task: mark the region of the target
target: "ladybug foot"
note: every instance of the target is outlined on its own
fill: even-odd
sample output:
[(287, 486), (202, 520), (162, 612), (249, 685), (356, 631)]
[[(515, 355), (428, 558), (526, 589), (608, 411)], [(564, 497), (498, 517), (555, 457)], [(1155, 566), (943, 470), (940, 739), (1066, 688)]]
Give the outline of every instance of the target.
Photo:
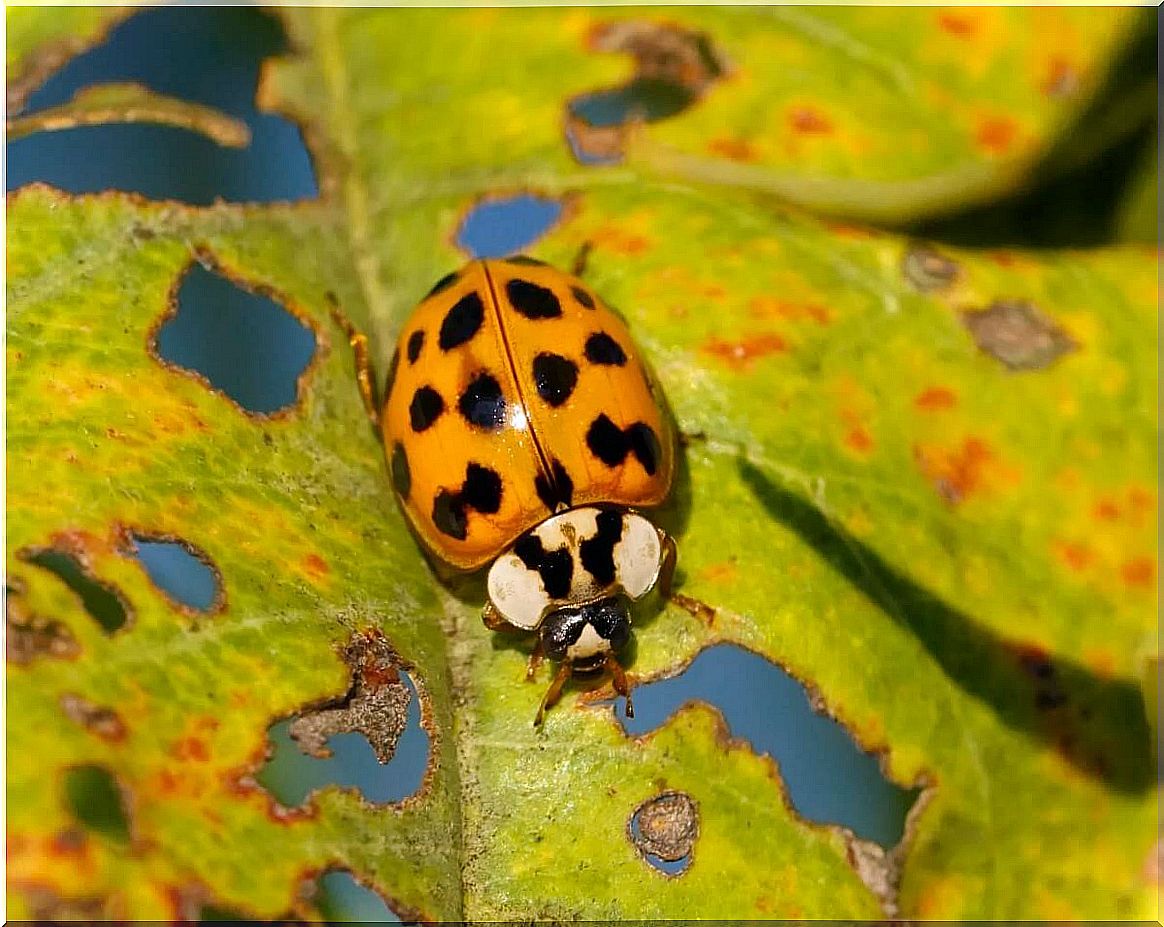
[(631, 685), (623, 668), (612, 654), (607, 654), (605, 664), (612, 677), (613, 686), (616, 692), (625, 697), (625, 714), (627, 718), (634, 718), (633, 704), (631, 696)]

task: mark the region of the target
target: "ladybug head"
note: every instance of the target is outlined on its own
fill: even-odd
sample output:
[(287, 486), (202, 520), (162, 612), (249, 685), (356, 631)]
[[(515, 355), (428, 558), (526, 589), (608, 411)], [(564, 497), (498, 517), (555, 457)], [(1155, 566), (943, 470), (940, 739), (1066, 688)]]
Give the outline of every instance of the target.
[(583, 604), (562, 606), (546, 616), (539, 629), (543, 649), (546, 656), (556, 661), (569, 660), (576, 674), (596, 671), (604, 665), (607, 655), (620, 652), (630, 640), (631, 628), (628, 604), (624, 596), (618, 595)]

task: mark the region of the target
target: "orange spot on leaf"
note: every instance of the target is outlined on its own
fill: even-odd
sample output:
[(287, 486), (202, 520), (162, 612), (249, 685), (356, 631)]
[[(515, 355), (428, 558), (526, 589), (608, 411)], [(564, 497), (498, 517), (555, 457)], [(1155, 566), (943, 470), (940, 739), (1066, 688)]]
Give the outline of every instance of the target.
[(814, 134), (818, 135), (829, 134), (833, 131), (833, 125), (825, 116), (813, 108), (804, 106), (794, 109), (789, 115), (789, 122), (793, 130), (800, 134)]
[(179, 759), (203, 762), (209, 759), (209, 750), (204, 741), (195, 737), (184, 737), (176, 743), (172, 751), (173, 755)]
[(957, 395), (947, 387), (934, 386), (926, 389), (915, 398), (915, 406), (919, 409), (927, 411), (935, 411), (953, 408), (957, 403)]
[(748, 307), (749, 314), (754, 318), (767, 320), (776, 319), (798, 322), (813, 321), (822, 326), (830, 324), (831, 314), (827, 307), (813, 303), (798, 303), (767, 296), (758, 296), (751, 300)]
[(1020, 474), (1016, 469), (1004, 465), (985, 441), (976, 437), (965, 438), (960, 447), (952, 449), (915, 444), (914, 455), (919, 468), (948, 503), (957, 504), (991, 484), (1019, 482)]
[(1120, 514), (1118, 506), (1113, 500), (1105, 498), (1096, 503), (1092, 511), (1092, 517), (1098, 521), (1114, 521), (1118, 520)]
[(774, 332), (756, 335), (742, 341), (729, 342), (716, 338), (711, 338), (703, 344), (702, 348), (704, 352), (723, 360), (736, 371), (748, 370), (756, 359), (775, 353), (785, 351), (787, 347), (785, 340)]
[(729, 560), (707, 566), (700, 573), (700, 578), (710, 582), (726, 582), (734, 580), (737, 574), (737, 568), (734, 562)]
[(325, 559), (317, 554), (312, 553), (303, 558), (302, 563), (304, 570), (310, 575), (318, 578), (329, 574), (330, 569)]
[(722, 137), (713, 140), (708, 143), (708, 151), (712, 154), (724, 157), (734, 161), (751, 162), (758, 160), (759, 155), (755, 148), (745, 139)]
[(874, 442), (872, 437), (865, 428), (858, 426), (850, 429), (845, 438), (846, 445), (855, 451), (862, 454), (867, 454), (872, 450)]
[(1018, 132), (1018, 127), (1014, 120), (1008, 117), (989, 117), (980, 121), (976, 133), (976, 139), (978, 146), (988, 153), (997, 156), (1005, 154), (1012, 146), (1016, 139)]
[(1062, 541), (1057, 541), (1054, 545), (1056, 554), (1063, 563), (1075, 572), (1081, 572), (1091, 565), (1094, 559), (1094, 554), (1086, 544)]
[(1155, 576), (1156, 565), (1152, 559), (1147, 557), (1139, 557), (1124, 563), (1121, 569), (1121, 576), (1125, 584), (1136, 587), (1145, 588), (1151, 587)]
[(976, 33), (978, 25), (971, 15), (964, 13), (955, 13), (946, 11), (938, 14), (938, 23), (941, 29), (960, 38), (966, 38)]

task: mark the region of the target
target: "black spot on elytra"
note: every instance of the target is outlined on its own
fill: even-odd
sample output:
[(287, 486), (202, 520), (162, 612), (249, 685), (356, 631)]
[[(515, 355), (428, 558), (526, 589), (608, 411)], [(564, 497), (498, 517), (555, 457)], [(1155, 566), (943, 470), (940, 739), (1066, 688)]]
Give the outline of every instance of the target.
[(458, 540), (466, 540), (469, 508), (484, 514), (495, 514), (500, 508), (503, 487), (500, 475), (490, 468), (471, 461), (466, 468), (466, 475), (461, 487), (456, 492), (441, 488), (434, 500), (432, 515), (433, 524), (443, 533)]
[(639, 422), (621, 430), (605, 414), (601, 414), (592, 423), (586, 436), (587, 446), (595, 456), (609, 467), (614, 467), (623, 463), (629, 453), (633, 453), (648, 475), (654, 475), (658, 466), (661, 449), (655, 432), (646, 424)]
[(417, 330), (410, 335), (407, 344), (407, 356), (410, 364), (415, 364), (421, 352), (424, 342), (424, 332), (421, 330)]
[(437, 281), (423, 299), (428, 299), (450, 287), (458, 278), (458, 272), (450, 272)]
[(469, 341), (480, 330), (484, 317), (484, 304), (479, 294), (474, 291), (465, 295), (449, 310), (442, 322), (439, 334), (439, 345), (442, 351), (448, 351)]
[(588, 309), (595, 309), (596, 305), (592, 296), (585, 290), (577, 286), (572, 286), (571, 291), (576, 300), (583, 306)]
[(559, 507), (569, 508), (572, 504), (573, 484), (572, 480), (565, 468), (558, 459), (554, 458), (551, 464), (551, 475), (548, 480), (546, 475), (539, 473), (535, 480), (535, 488), (539, 498), (551, 512), (557, 511)]
[(499, 510), (502, 491), (502, 482), (498, 472), (473, 462), (467, 466), (465, 479), (461, 491), (462, 502), (468, 507), (485, 514), (494, 514)]
[(506, 258), (507, 263), (518, 265), (531, 266), (546, 266), (545, 262), (523, 255), (516, 255)]
[(617, 512), (612, 510), (604, 510), (597, 515), (597, 530), (594, 536), (582, 541), (579, 546), (582, 566), (600, 583), (608, 586), (615, 581), (615, 570), (613, 553), (622, 536), (624, 525), (623, 517)]
[(566, 402), (572, 393), (577, 382), (578, 368), (572, 361), (559, 355), (547, 352), (536, 355), (533, 364), (533, 374), (538, 394), (549, 405), (556, 408)]
[(459, 400), (459, 409), (464, 418), (472, 425), (492, 430), (501, 427), (506, 418), (506, 403), (499, 383), (492, 375), (483, 372), (476, 375), (466, 388)]
[(627, 357), (620, 345), (606, 332), (596, 332), (587, 339), (585, 346), (585, 356), (591, 363), (608, 366), (622, 366), (626, 363)]
[(443, 399), (435, 389), (426, 385), (417, 389), (413, 397), (409, 410), (411, 427), (413, 431), (418, 433), (427, 430), (439, 417), (443, 412), (445, 407)]
[(402, 444), (398, 442), (393, 447), (391, 462), (391, 473), (394, 487), (401, 498), (408, 499), (411, 487), (411, 477), (410, 468), (406, 452)]
[(506, 285), (506, 291), (509, 301), (520, 314), (532, 320), (555, 318), (562, 315), (560, 302), (551, 290), (537, 284), (519, 279), (512, 279)]
[(533, 534), (528, 534), (516, 543), (512, 551), (528, 569), (538, 572), (547, 594), (554, 599), (566, 598), (570, 590), (573, 570), (573, 559), (568, 549), (564, 547), (551, 551), (546, 551), (540, 538)]

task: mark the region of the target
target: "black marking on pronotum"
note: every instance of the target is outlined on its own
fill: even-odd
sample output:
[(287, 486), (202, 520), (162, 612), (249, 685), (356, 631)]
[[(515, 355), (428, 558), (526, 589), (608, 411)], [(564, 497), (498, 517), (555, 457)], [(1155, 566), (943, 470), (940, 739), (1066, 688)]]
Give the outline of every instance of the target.
[(433, 286), (423, 299), (427, 299), (441, 292), (451, 286), (458, 278), (459, 273), (455, 271), (447, 274), (439, 279)]
[(502, 427), (506, 417), (506, 403), (499, 382), (487, 372), (480, 372), (472, 379), (459, 399), (459, 409), (464, 418), (472, 425), (492, 430)]
[(515, 255), (505, 259), (507, 263), (518, 265), (531, 266), (546, 266), (545, 262), (523, 255)]
[(537, 355), (533, 362), (533, 375), (538, 395), (552, 407), (559, 407), (568, 400), (576, 385), (578, 376), (578, 366), (569, 359), (553, 353), (544, 352)]
[(562, 313), (560, 302), (551, 290), (537, 284), (519, 279), (512, 279), (506, 283), (506, 295), (516, 311), (527, 318), (534, 320), (560, 317)]
[(393, 447), (391, 462), (391, 473), (394, 486), (397, 492), (402, 498), (407, 499), (411, 488), (411, 474), (406, 452), (402, 444), (398, 442)]
[(590, 335), (585, 344), (585, 356), (591, 363), (608, 366), (623, 366), (627, 360), (627, 355), (618, 343), (608, 333), (600, 331)]
[(539, 473), (535, 480), (535, 488), (539, 498), (552, 513), (562, 506), (568, 508), (572, 506), (573, 482), (565, 468), (559, 460), (554, 458), (551, 463), (551, 474), (549, 480), (544, 473)]
[(411, 427), (414, 432), (423, 432), (433, 425), (443, 412), (445, 407), (443, 399), (437, 391), (431, 387), (426, 385), (417, 389), (411, 402), (409, 410)]
[(588, 309), (595, 309), (596, 305), (592, 296), (585, 290), (577, 286), (572, 286), (571, 291), (576, 300), (583, 306)]
[(579, 546), (582, 566), (602, 585), (611, 585), (615, 578), (614, 550), (621, 539), (624, 528), (624, 520), (618, 512), (611, 510), (604, 510), (596, 517), (597, 529), (595, 535), (582, 541)]
[(439, 345), (442, 351), (448, 351), (469, 341), (480, 330), (484, 317), (484, 304), (479, 294), (475, 290), (461, 298), (448, 312), (442, 322), (439, 334)]
[(410, 364), (415, 364), (421, 352), (424, 342), (424, 334), (423, 330), (417, 330), (410, 335), (407, 344), (407, 356)]
[(467, 466), (465, 478), (459, 490), (440, 489), (434, 500), (432, 518), (434, 525), (443, 533), (460, 541), (467, 538), (468, 510), (472, 509), (483, 514), (495, 514), (500, 508), (503, 487), (500, 475), (493, 469), (471, 461)]
[(629, 453), (633, 453), (648, 475), (654, 475), (658, 466), (661, 448), (655, 432), (645, 423), (637, 422), (622, 430), (604, 414), (600, 414), (592, 423), (586, 435), (587, 446), (596, 457), (611, 468), (622, 464)]
[(553, 599), (563, 599), (569, 594), (573, 571), (573, 559), (568, 549), (564, 547), (551, 551), (546, 551), (539, 536), (530, 533), (516, 543), (512, 551), (528, 569), (538, 572), (548, 596)]

